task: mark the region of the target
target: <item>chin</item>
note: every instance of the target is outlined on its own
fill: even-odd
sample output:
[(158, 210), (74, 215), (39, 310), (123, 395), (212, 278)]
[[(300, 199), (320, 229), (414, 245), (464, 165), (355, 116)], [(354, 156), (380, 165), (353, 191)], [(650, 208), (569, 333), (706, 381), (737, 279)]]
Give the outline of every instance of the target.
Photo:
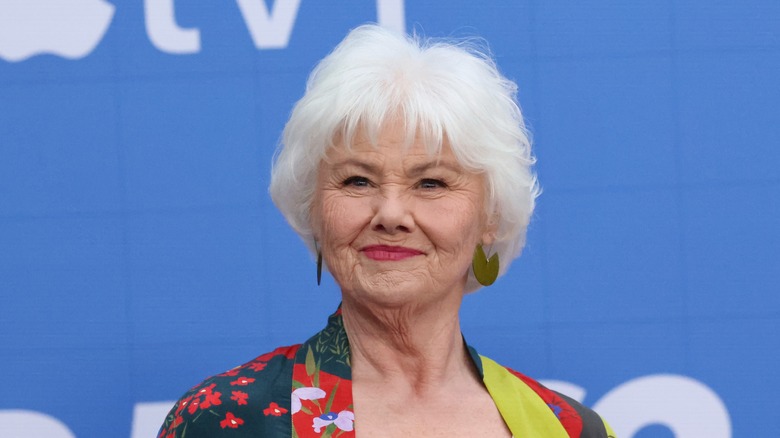
[(421, 283), (419, 279), (395, 278), (383, 276), (379, 281), (362, 282), (357, 288), (353, 289), (355, 298), (364, 304), (369, 304), (379, 306), (385, 308), (394, 308), (425, 303), (433, 301), (439, 301), (443, 298), (441, 294), (435, 294), (431, 292), (435, 290), (429, 283)]

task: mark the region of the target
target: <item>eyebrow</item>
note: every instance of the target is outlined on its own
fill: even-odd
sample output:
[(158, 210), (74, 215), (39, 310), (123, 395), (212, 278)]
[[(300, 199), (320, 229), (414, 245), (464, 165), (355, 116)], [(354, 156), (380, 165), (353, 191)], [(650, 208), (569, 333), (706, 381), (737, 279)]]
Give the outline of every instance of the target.
[(379, 168), (376, 166), (354, 158), (350, 158), (334, 163), (333, 168), (342, 168), (348, 166), (355, 166), (367, 172), (375, 174), (379, 172)]
[(408, 174), (412, 176), (419, 175), (433, 168), (444, 168), (456, 173), (461, 173), (464, 171), (462, 167), (457, 164), (447, 160), (436, 160), (429, 162), (420, 164), (413, 167), (409, 170)]

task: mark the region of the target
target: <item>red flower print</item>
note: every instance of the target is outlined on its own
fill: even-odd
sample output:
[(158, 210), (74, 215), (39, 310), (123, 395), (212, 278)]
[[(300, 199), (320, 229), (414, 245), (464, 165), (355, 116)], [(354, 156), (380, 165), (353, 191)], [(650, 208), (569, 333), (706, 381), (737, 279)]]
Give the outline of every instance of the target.
[(237, 428), (241, 425), (244, 424), (244, 420), (234, 416), (231, 412), (227, 412), (225, 419), (220, 422), (221, 428)]
[(192, 400), (189, 404), (189, 405), (187, 409), (189, 414), (191, 415), (195, 413), (198, 410), (199, 402), (200, 404), (199, 400)]
[(240, 370), (240, 366), (236, 368), (232, 369), (223, 373), (218, 375), (218, 376), (225, 377), (223, 376), (228, 376), (232, 377), (238, 375)]
[(177, 416), (181, 414), (182, 410), (186, 407), (188, 414), (193, 415), (199, 409), (204, 410), (216, 405), (221, 405), (221, 392), (214, 392), (213, 389), (217, 386), (214, 382), (211, 385), (201, 388), (195, 393), (182, 400), (182, 401), (176, 411)]
[(222, 393), (218, 392), (213, 392), (213, 389), (217, 386), (213, 382), (212, 384), (199, 390), (195, 395), (197, 397), (203, 397), (198, 403), (198, 407), (203, 410), (208, 408), (214, 405), (220, 405), (221, 403), (220, 397)]
[(213, 392), (209, 391), (209, 392), (202, 394), (203, 398), (199, 405), (200, 409), (207, 409), (213, 405), (220, 405), (221, 403), (220, 397), (222, 393), (218, 392)]
[(231, 386), (237, 386), (235, 385), (241, 386), (245, 386), (249, 384), (254, 382), (255, 380), (254, 378), (250, 378), (242, 377), (230, 383)]
[[(343, 411), (352, 412), (352, 382), (324, 371), (318, 371), (319, 387), (305, 387), (296, 389), (292, 394), (291, 406), (293, 429), (299, 432), (304, 431), (311, 431), (314, 426), (313, 420), (323, 414), (335, 414), (334, 422)], [(313, 384), (312, 378), (308, 374), (305, 364), (295, 363), (293, 371), (293, 380), (309, 385)], [(295, 391), (307, 390), (312, 391), (316, 389), (322, 392), (321, 396), (313, 397), (299, 397), (297, 411), (295, 407)], [(308, 414), (301, 408), (305, 408), (313, 414)], [(323, 411), (329, 403), (328, 411)], [(348, 418), (344, 417), (345, 424)], [(299, 412), (304, 412), (303, 416)]]
[(191, 395), (187, 397), (181, 400), (181, 401), (175, 412), (175, 415), (179, 416), (182, 412), (188, 405), (191, 401), (193, 397), (192, 395)]
[(262, 371), (266, 366), (267, 364), (263, 362), (254, 362), (250, 364), (248, 368), (249, 368), (256, 372)]
[(288, 412), (288, 410), (279, 406), (277, 403), (273, 402), (269, 403), (269, 407), (263, 410), (264, 415), (269, 416), (269, 415), (276, 416), (281, 416), (283, 414)]
[(200, 389), (199, 389), (195, 395), (196, 396), (207, 393), (211, 393), (216, 386), (216, 383), (213, 383), (208, 386)]
[(240, 391), (232, 391), (232, 393), (231, 400), (232, 400), (236, 401), (238, 405), (245, 405), (247, 404), (248, 394), (244, 392)]
[(171, 425), (171, 428), (174, 429), (176, 428), (183, 423), (183, 417), (176, 415), (173, 422)]

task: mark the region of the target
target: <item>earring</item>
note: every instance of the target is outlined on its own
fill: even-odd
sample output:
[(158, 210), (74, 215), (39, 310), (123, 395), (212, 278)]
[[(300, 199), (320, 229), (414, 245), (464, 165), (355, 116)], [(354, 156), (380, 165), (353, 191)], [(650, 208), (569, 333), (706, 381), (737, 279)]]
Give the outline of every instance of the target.
[(318, 251), (317, 258), (317, 283), (318, 287), (321, 283), (322, 265), (322, 255), (320, 251)]
[(489, 286), (493, 284), (498, 277), (499, 269), (499, 257), (497, 252), (488, 259), (483, 249), (481, 244), (478, 244), (475, 250), (472, 265), (474, 276), (479, 283), (484, 286)]
[(315, 239), (314, 244), (315, 248), (317, 252), (317, 266), (316, 271), (317, 279), (317, 283), (318, 287), (321, 283), (322, 267), (322, 254), (316, 240)]

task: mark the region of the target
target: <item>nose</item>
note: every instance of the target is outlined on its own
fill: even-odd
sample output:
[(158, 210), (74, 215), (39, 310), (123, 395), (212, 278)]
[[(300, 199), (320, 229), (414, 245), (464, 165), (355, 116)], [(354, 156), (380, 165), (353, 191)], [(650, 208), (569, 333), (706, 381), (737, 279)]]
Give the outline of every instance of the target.
[(371, 228), (375, 231), (384, 232), (393, 235), (399, 233), (408, 233), (413, 231), (414, 227), (414, 222), (410, 202), (398, 194), (386, 193), (376, 198), (374, 208), (374, 215), (371, 221)]

